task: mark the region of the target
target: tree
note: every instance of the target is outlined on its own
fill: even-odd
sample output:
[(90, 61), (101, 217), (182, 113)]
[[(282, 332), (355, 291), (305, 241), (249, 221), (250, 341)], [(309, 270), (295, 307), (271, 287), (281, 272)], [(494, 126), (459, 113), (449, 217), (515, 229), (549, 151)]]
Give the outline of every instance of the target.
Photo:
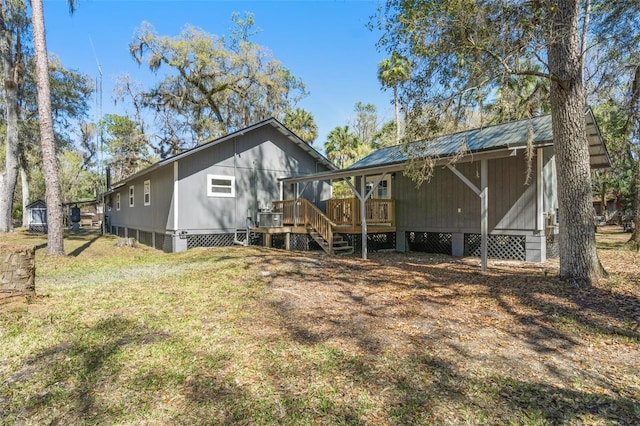
[(382, 125), (378, 131), (373, 137), (372, 144), (377, 148), (385, 147), (399, 144), (398, 143), (398, 135), (396, 125), (397, 127), (396, 120), (390, 120)]
[(109, 162), (114, 181), (119, 181), (131, 175), (145, 167), (151, 164), (150, 157), (148, 150), (148, 142), (146, 137), (138, 126), (136, 122), (127, 117), (113, 114), (107, 114), (103, 120), (103, 125), (106, 133), (104, 141), (107, 150), (111, 155)]
[[(171, 125), (171, 129), (165, 136), (191, 140), (191, 146), (270, 117), (282, 118), (287, 110), (306, 94), (303, 83), (271, 56), (267, 50), (249, 40), (253, 33), (253, 17), (250, 13), (244, 20), (233, 14), (236, 26), (229, 39), (213, 36), (189, 25), (175, 38), (157, 35), (153, 27), (145, 22), (137, 32), (130, 46), (130, 53), (139, 64), (146, 63), (151, 71), (158, 71), (161, 66), (169, 67), (171, 73), (153, 88), (144, 94), (145, 107), (152, 109), (162, 121), (160, 128)], [(161, 142), (171, 145), (177, 142), (170, 139)]]
[[(43, 169), (46, 185), (46, 199), (48, 222), (47, 255), (64, 255), (62, 208), (62, 199), (58, 171), (58, 164), (56, 156), (55, 143), (51, 105), (51, 94), (49, 80), (48, 61), (45, 32), (43, 0), (31, 0), (33, 36), (35, 54), (38, 100), (38, 106), (43, 165)], [(74, 3), (70, 0), (70, 6), (72, 11)]]
[(602, 102), (595, 106), (593, 110), (603, 137), (606, 142), (612, 165), (611, 169), (596, 170), (593, 174), (593, 194), (599, 198), (604, 209), (602, 213), (608, 220), (613, 219), (610, 212), (606, 211), (607, 199), (613, 196), (618, 214), (615, 219), (621, 224), (623, 212), (630, 210), (635, 197), (634, 190), (634, 177), (636, 166), (636, 161), (629, 138), (629, 134), (627, 130), (628, 116), (627, 112), (622, 105), (617, 104), (613, 99), (618, 97), (615, 92), (625, 86), (621, 86), (616, 90), (609, 92), (610, 97), (606, 102)]
[[(30, 200), (29, 186), (34, 168), (42, 166), (41, 151), (39, 147), (39, 121), (36, 68), (29, 35), (29, 21), (25, 2), (21, 0), (4, 1), (0, 11), (2, 50), (4, 81), (8, 89), (3, 91), (4, 95), (2, 104), (5, 111), (7, 136), (5, 170), (2, 176), (8, 176), (8, 180), (0, 178), (0, 187), (4, 186), (0, 200), (0, 216), (7, 230), (11, 227), (11, 208), (14, 204), (14, 212), (19, 210), (14, 201), (18, 188), (22, 194), (23, 225), (26, 218), (26, 206)], [(93, 90), (92, 80), (76, 72), (63, 67), (59, 59), (53, 56), (49, 59), (48, 68), (56, 152), (63, 148), (71, 148), (71, 136), (69, 130), (72, 126), (71, 119), (82, 118), (88, 109), (88, 99)], [(16, 186), (16, 177), (19, 169), (21, 182)], [(36, 190), (35, 196), (41, 196)]]
[(587, 68), (591, 90), (591, 97), (602, 103), (605, 120), (605, 129), (610, 137), (608, 146), (615, 166), (606, 179), (599, 179), (602, 183), (601, 197), (605, 196), (607, 184), (616, 197), (624, 192), (627, 199), (632, 201), (632, 207), (636, 214), (634, 231), (631, 238), (635, 246), (640, 250), (640, 172), (640, 5), (637, 1), (619, 0), (598, 5), (598, 12), (595, 16), (594, 23), (599, 30), (596, 34), (592, 56), (600, 58), (605, 67), (592, 63)]
[(318, 135), (318, 129), (313, 116), (311, 113), (300, 108), (288, 110), (283, 120), (283, 124), (308, 144), (312, 145)]
[[(525, 119), (549, 113), (549, 81), (530, 75), (521, 76), (513, 75), (508, 75), (501, 80), (499, 86), (496, 91), (495, 100), (485, 105), (485, 109), (489, 116), (489, 122), (498, 124), (510, 121)], [(539, 67), (532, 65), (531, 68), (540, 71)]]
[(378, 131), (378, 119), (376, 106), (372, 104), (365, 104), (359, 101), (354, 105), (354, 112), (357, 114), (351, 124), (354, 132), (358, 139), (360, 144), (368, 145), (372, 144), (374, 138)]
[(18, 175), (18, 155), (19, 149), (18, 130), (18, 94), (24, 78), (25, 66), (24, 62), (23, 41), (28, 24), (25, 18), (24, 4), (20, 1), (8, 0), (2, 0), (0, 11), (0, 51), (3, 80), (3, 93), (6, 125), (4, 170), (0, 175), (0, 232), (7, 232), (12, 230), (12, 213), (13, 201)]
[(400, 85), (410, 80), (411, 72), (411, 65), (408, 59), (394, 51), (390, 58), (386, 58), (378, 64), (378, 78), (384, 88), (391, 88), (393, 91), (393, 98), (395, 114), (396, 143), (400, 143), (401, 134), (400, 111), (400, 104), (399, 93)]
[[(589, 21), (581, 18), (581, 3), (576, 0), (503, 1), (467, 2), (434, 0), (420, 1), (388, 0), (377, 21), (384, 34), (379, 43), (381, 47), (409, 58), (416, 67), (409, 82), (403, 86), (403, 98), (408, 100), (415, 116), (424, 108), (434, 107), (456, 111), (481, 105), (508, 76), (532, 76), (549, 81), (550, 105), (558, 168), (558, 187), (560, 226), (560, 276), (573, 282), (588, 284), (606, 275), (597, 257), (593, 221), (588, 147), (585, 141), (585, 88), (583, 82), (583, 53), (580, 35), (580, 24)], [(607, 7), (607, 1), (593, 1), (593, 11)]]
[(338, 126), (331, 131), (328, 135), (325, 144), (325, 152), (328, 159), (337, 165), (341, 169), (351, 164), (357, 159), (358, 153), (358, 147), (360, 143), (358, 138), (349, 128), (349, 126)]

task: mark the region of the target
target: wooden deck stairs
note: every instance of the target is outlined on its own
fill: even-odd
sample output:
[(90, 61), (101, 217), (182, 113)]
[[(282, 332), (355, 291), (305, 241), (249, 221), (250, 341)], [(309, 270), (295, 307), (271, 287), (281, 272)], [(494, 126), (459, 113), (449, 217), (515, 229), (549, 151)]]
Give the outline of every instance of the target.
[(332, 247), (329, 250), (329, 243), (317, 232), (313, 228), (309, 227), (308, 229), (308, 233), (311, 237), (326, 253), (331, 254), (354, 254), (354, 248), (344, 239), (342, 235), (336, 234), (333, 235)]
[(341, 254), (354, 253), (353, 249), (342, 235), (333, 233), (337, 226), (333, 221), (313, 204), (304, 198), (296, 200), (273, 202), (274, 207), (273, 211), (283, 213), (283, 224), (304, 227), (313, 240), (317, 242), (324, 251), (330, 255), (341, 253)]

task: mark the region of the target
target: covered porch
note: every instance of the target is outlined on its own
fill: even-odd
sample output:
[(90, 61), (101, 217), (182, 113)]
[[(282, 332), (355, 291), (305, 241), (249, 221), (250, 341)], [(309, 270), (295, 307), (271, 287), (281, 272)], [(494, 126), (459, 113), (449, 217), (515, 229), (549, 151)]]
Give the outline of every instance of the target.
[(361, 201), (356, 198), (344, 198), (327, 200), (325, 213), (307, 199), (299, 198), (295, 200), (287, 200), (273, 201), (268, 223), (260, 223), (252, 231), (264, 235), (264, 245), (270, 246), (272, 235), (285, 234), (285, 249), (291, 249), (291, 235), (307, 234), (328, 254), (351, 253), (355, 250), (346, 236), (357, 234), (362, 235), (366, 238), (365, 232), (377, 234), (395, 233), (395, 200), (381, 199), (368, 199), (364, 205), (364, 216)]
[[(323, 232), (328, 241), (340, 232), (352, 235), (350, 241), (355, 247), (359, 231), (363, 259), (367, 259), (367, 243), (375, 232), (395, 230), (396, 249), (404, 251), (409, 243), (428, 245), (443, 245), (453, 256), (479, 255), (482, 269), (486, 272), (488, 256), (497, 257), (504, 256), (539, 262), (547, 258), (548, 236), (554, 239), (561, 224), (558, 213), (555, 155), (551, 115), (539, 117), (479, 128), (400, 146), (382, 148), (345, 169), (284, 178), (281, 183), (295, 189), (286, 196), (294, 200), (274, 203), (274, 211), (280, 212), (283, 223), (290, 223), (312, 232)], [(318, 181), (344, 181), (353, 194), (353, 198), (327, 200), (322, 206), (326, 213), (316, 213), (313, 206), (300, 206), (300, 197), (309, 183)], [(588, 108), (585, 115), (586, 133), (591, 167), (607, 167), (610, 161), (592, 113)], [(433, 180), (425, 187), (416, 187), (404, 173), (409, 166), (424, 168), (433, 171)], [(318, 222), (316, 217), (322, 217), (324, 222)]]
[[(363, 218), (360, 201), (356, 197), (351, 198), (332, 198), (326, 202), (326, 213), (318, 212), (326, 217), (326, 221), (330, 223), (334, 231), (340, 233), (360, 233), (362, 229)], [(314, 208), (319, 211), (305, 199), (274, 201), (272, 205), (272, 212), (282, 213), (282, 225), (289, 226), (304, 226), (315, 225), (324, 220), (320, 217), (314, 218)], [(365, 214), (364, 219), (370, 232), (395, 232), (395, 200), (370, 198), (365, 201)]]

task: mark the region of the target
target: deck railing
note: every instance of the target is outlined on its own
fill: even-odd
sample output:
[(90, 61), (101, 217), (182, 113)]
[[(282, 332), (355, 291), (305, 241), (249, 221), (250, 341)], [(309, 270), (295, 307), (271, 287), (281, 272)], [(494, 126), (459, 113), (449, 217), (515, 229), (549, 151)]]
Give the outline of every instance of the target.
[(331, 221), (327, 216), (308, 200), (302, 198), (296, 201), (293, 200), (273, 201), (272, 208), (274, 212), (283, 212), (283, 217), (282, 221), (283, 225), (289, 225), (309, 227), (318, 233), (327, 243), (330, 254), (333, 246), (333, 231), (336, 224)]
[[(331, 199), (327, 201), (327, 215), (331, 221), (339, 225), (361, 226), (361, 203), (359, 199), (355, 198), (347, 198), (343, 199)], [(366, 208), (366, 216), (367, 224), (386, 224), (390, 226), (395, 226), (395, 200), (383, 199), (367, 199), (365, 204)]]

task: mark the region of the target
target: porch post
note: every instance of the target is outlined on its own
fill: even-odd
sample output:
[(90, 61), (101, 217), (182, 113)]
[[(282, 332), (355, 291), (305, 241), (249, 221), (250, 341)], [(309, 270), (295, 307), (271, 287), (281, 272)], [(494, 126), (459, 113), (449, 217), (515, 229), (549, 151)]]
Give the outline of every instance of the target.
[(367, 200), (366, 191), (366, 177), (364, 174), (361, 179), (360, 203), (361, 205), (361, 223), (362, 255), (362, 259), (365, 260), (367, 259), (367, 247), (368, 249), (367, 240), (367, 233), (366, 210), (366, 198)]
[(536, 192), (537, 198), (536, 205), (537, 203), (536, 220), (536, 229), (539, 235), (544, 235), (545, 228), (544, 213), (544, 148), (538, 148), (536, 152), (537, 160)]
[(293, 208), (294, 220), (294, 226), (298, 226), (298, 201), (300, 197), (304, 192), (309, 184), (309, 182), (307, 182), (303, 185), (302, 190), (299, 190), (299, 183), (296, 183), (295, 194), (295, 196)]
[(482, 158), (481, 163), (481, 192), (480, 196), (481, 200), (481, 268), (484, 273), (487, 269), (488, 223), (488, 160)]
[(297, 227), (297, 213), (298, 207), (297, 207), (299, 195), (298, 196), (298, 191), (299, 183), (295, 183), (295, 191), (293, 207), (293, 223), (294, 227)]

